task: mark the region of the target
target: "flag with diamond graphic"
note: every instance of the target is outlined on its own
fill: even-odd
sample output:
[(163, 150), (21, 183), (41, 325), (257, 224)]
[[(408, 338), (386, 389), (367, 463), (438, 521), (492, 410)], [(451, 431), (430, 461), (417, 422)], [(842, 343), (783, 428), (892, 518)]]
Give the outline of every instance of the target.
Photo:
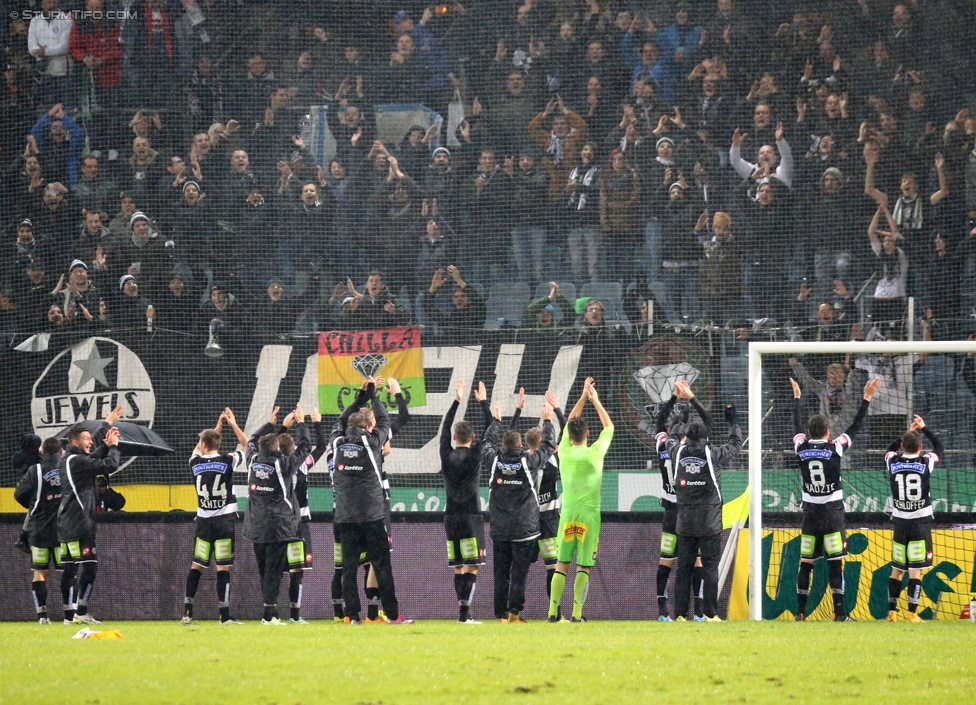
[[(426, 398), (420, 330), (415, 326), (400, 328), (357, 332), (333, 331), (319, 333), (318, 358), (319, 406), (322, 415), (339, 414), (353, 401), (364, 379), (371, 377), (397, 378), (409, 407), (426, 406)], [(396, 406), (394, 399), (385, 388), (380, 394), (381, 401), (388, 407)]]

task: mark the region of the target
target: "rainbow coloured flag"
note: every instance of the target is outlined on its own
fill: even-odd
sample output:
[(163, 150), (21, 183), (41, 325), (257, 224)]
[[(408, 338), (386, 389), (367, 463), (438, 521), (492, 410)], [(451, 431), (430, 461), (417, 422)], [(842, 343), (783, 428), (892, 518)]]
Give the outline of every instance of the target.
[[(341, 413), (354, 399), (364, 379), (370, 376), (395, 377), (399, 382), (409, 407), (426, 406), (426, 397), (420, 329), (416, 326), (408, 327), (357, 332), (333, 331), (319, 333), (318, 368), (319, 394), (319, 410), (325, 415)], [(393, 398), (386, 389), (379, 396), (387, 407), (396, 406)]]

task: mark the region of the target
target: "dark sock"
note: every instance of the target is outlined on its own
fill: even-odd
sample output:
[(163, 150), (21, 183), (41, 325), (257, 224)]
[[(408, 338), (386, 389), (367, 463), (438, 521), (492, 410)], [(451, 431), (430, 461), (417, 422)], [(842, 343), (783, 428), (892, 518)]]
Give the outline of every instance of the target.
[(477, 575), (473, 573), (465, 573), (461, 575), (461, 592), (459, 596), (459, 621), (467, 621), (470, 617), (470, 605), (474, 595)]
[(184, 604), (184, 615), (188, 617), (192, 617), (193, 603), (202, 575), (201, 571), (192, 569), (188, 571), (186, 580)]
[(94, 582), (97, 575), (97, 563), (87, 563), (82, 566), (81, 573), (78, 579), (78, 601), (77, 614), (82, 616), (87, 614), (88, 610), (88, 601), (90, 598)]
[(342, 589), (341, 587), (343, 568), (340, 566), (335, 569), (331, 585), (331, 593), (334, 615), (340, 619), (344, 618), (344, 612), (342, 598)]
[(671, 566), (659, 564), (657, 569), (656, 588), (659, 611), (659, 615), (664, 616), (669, 616), (667, 601), (667, 584), (671, 570)]
[(230, 620), (229, 607), (230, 571), (217, 571), (217, 593), (220, 616), (220, 621), (223, 622)]
[(555, 567), (547, 567), (546, 587), (547, 593), (547, 597), (551, 599), (551, 585), (553, 576), (555, 571)]
[(290, 618), (297, 621), (300, 617), (301, 600), (302, 594), (303, 571), (290, 572), (289, 592), (290, 610)]
[(702, 609), (703, 570), (702, 566), (694, 566), (692, 572), (692, 584), (694, 603), (694, 614), (699, 617), (703, 616)]
[(76, 565), (70, 564), (63, 569), (61, 580), (61, 587), (64, 617), (64, 620), (71, 621), (75, 614), (75, 609), (74, 605), (76, 600), (77, 586), (75, 579), (76, 573)]
[(466, 621), (469, 615), (469, 605), (467, 605), (465, 588), (467, 575), (462, 573), (454, 573), (454, 585), (459, 607), (459, 621)]
[(263, 621), (269, 621), (276, 616), (276, 605), (264, 604)]
[(843, 567), (841, 559), (828, 561), (829, 573), (829, 582), (831, 589), (834, 607), (834, 612), (835, 616), (843, 616), (845, 613), (843, 604), (844, 600), (844, 590)]
[(908, 582), (907, 599), (908, 597), (908, 609), (910, 613), (915, 613), (917, 609), (921, 593), (921, 580), (919, 579), (910, 578)]
[(888, 585), (888, 593), (889, 611), (897, 610), (897, 605), (902, 587), (902, 579), (889, 578)]
[(47, 585), (46, 581), (41, 580), (32, 582), (32, 590), (36, 611), (40, 618), (47, 618), (47, 610), (46, 606), (47, 600)]
[(812, 567), (812, 563), (801, 562), (798, 575), (797, 586), (798, 613), (806, 614), (807, 602), (811, 577)]
[(379, 588), (367, 587), (365, 590), (367, 601), (367, 618), (373, 620), (378, 619), (380, 606), (379, 601)]

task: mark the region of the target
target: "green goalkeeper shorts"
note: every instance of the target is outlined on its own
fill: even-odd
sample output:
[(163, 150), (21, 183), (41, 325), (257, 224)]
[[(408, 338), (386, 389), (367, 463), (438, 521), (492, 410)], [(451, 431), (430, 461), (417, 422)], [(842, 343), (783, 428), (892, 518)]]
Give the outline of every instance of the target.
[(577, 565), (584, 567), (589, 567), (595, 565), (597, 555), (601, 522), (600, 513), (587, 508), (563, 507), (560, 517), (560, 522), (557, 537), (557, 558), (559, 562), (570, 563), (575, 553)]

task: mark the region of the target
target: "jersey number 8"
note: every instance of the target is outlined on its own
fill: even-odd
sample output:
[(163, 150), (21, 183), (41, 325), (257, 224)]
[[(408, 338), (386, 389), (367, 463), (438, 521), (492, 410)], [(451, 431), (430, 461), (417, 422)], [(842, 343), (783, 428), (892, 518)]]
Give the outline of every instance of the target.
[(899, 501), (917, 501), (922, 499), (922, 476), (915, 474), (907, 475), (903, 473), (895, 474), (895, 480), (898, 487)]
[(809, 471), (811, 484), (817, 487), (823, 487), (826, 483), (826, 476), (824, 470), (823, 463), (819, 461), (813, 460), (808, 463), (808, 467)]

